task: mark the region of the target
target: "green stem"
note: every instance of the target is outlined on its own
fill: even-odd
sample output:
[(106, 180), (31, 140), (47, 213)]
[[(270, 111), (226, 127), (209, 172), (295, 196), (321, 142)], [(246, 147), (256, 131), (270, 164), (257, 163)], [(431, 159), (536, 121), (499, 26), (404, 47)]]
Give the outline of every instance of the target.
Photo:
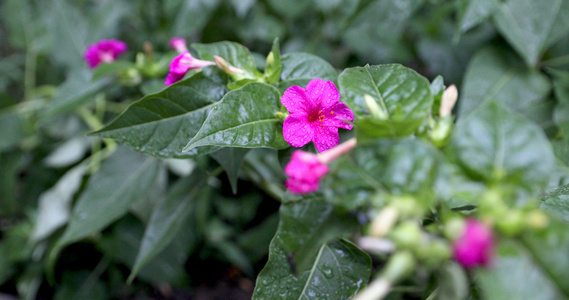
[(245, 161), (243, 164), (242, 170), (251, 181), (269, 195), (277, 201), (281, 202), (285, 194), (284, 190), (281, 186), (271, 182), (266, 181), (255, 169), (249, 162)]
[(29, 49), (29, 46), (26, 55), (25, 59), (24, 82), (24, 97), (26, 100), (30, 99), (33, 89), (34, 91), (36, 78), (35, 77), (37, 62), (37, 55), (34, 51)]

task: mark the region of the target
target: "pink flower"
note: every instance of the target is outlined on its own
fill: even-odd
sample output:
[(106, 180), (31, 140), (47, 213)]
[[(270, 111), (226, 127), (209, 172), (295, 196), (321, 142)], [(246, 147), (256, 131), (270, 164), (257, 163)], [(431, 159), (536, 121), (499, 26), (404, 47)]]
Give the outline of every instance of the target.
[(284, 171), (288, 178), (284, 186), (292, 193), (297, 194), (304, 194), (313, 192), (318, 190), (320, 179), (329, 171), (327, 164), (352, 149), (356, 146), (356, 139), (352, 138), (333, 148), (321, 154), (314, 154), (298, 150), (293, 153), (291, 160), (284, 169)]
[(467, 219), (465, 228), (463, 234), (454, 243), (454, 256), (457, 262), (467, 268), (472, 268), (481, 265), (487, 266), (491, 262), (493, 254), (493, 238), (492, 231), (485, 225), (476, 220), (471, 218), (472, 219)]
[(184, 77), (185, 73), (191, 69), (200, 68), (211, 65), (215, 65), (215, 63), (213, 62), (201, 60), (194, 58), (189, 52), (185, 51), (179, 55), (174, 58), (170, 64), (170, 72), (167, 76), (165, 81), (165, 85), (170, 85), (180, 80)]
[(329, 171), (328, 166), (320, 161), (317, 155), (307, 152), (298, 150), (293, 153), (291, 160), (284, 169), (285, 174), (288, 176), (285, 186), (291, 193), (298, 194), (303, 194), (313, 192), (318, 190), (320, 179)]
[(94, 68), (101, 63), (108, 63), (113, 62), (116, 58), (127, 50), (127, 46), (124, 42), (114, 39), (109, 40), (101, 40), (94, 44), (89, 45), (84, 55), (84, 58), (87, 62), (90, 68)]
[(284, 121), (283, 130), (284, 139), (293, 147), (301, 147), (311, 141), (313, 141), (318, 151), (322, 152), (335, 146), (339, 143), (339, 137), (338, 128), (342, 128), (351, 130), (353, 126), (348, 121), (353, 121), (354, 117), (353, 111), (343, 103), (339, 102), (340, 95), (336, 87), (333, 82), (319, 79), (314, 79), (309, 82), (305, 89), (299, 86), (292, 86), (287, 89), (281, 99), (281, 103), (286, 107), (290, 114)]
[(187, 52), (188, 51), (187, 47), (186, 42), (183, 38), (175, 37), (170, 40), (170, 47), (172, 48), (179, 53)]

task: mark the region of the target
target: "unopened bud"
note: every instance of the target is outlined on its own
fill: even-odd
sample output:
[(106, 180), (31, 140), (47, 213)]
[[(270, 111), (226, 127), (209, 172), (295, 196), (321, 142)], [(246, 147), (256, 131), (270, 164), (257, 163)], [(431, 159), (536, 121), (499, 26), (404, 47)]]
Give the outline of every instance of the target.
[(526, 220), (527, 224), (530, 228), (539, 230), (547, 227), (549, 223), (549, 219), (545, 213), (539, 210), (536, 210), (529, 212), (526, 218)]
[(374, 98), (367, 94), (364, 97), (365, 104), (372, 116), (374, 118), (378, 120), (387, 120), (388, 116), (386, 112), (382, 109), (381, 109), (377, 103)]
[(421, 244), (422, 235), (422, 231), (419, 227), (419, 224), (414, 221), (406, 221), (395, 228), (390, 234), (390, 236), (397, 245), (402, 248), (412, 249), (420, 244)]
[(389, 260), (384, 268), (381, 276), (390, 282), (395, 283), (403, 279), (413, 271), (415, 267), (415, 259), (410, 251), (403, 251), (394, 254)]
[(267, 68), (268, 68), (274, 64), (274, 55), (272, 51), (268, 54), (268, 55), (266, 59), (266, 64)]
[(229, 65), (223, 58), (218, 56), (214, 56), (214, 60), (217, 66), (225, 72), (225, 73), (230, 74), (242, 74), (245, 72), (242, 70)]
[(464, 220), (464, 219), (456, 217), (451, 219), (446, 222), (445, 221), (443, 232), (446, 238), (450, 240), (455, 240), (462, 235), (463, 232), (466, 224)]
[(436, 123), (433, 129), (429, 132), (429, 136), (432, 142), (435, 146), (440, 147), (444, 146), (450, 135), (454, 124), (452, 116), (448, 116), (439, 119)]
[(443, 118), (447, 116), (450, 115), (456, 103), (458, 97), (458, 93), (457, 89), (455, 85), (451, 85), (444, 91), (441, 100), (441, 102), (439, 110), (439, 115), (442, 119)]
[(507, 213), (501, 218), (497, 220), (497, 226), (500, 231), (504, 234), (508, 236), (513, 236), (520, 233), (523, 229), (524, 225), (524, 218), (521, 212), (517, 210), (511, 211)]
[(397, 220), (398, 216), (398, 211), (395, 207), (387, 206), (380, 211), (378, 215), (374, 218), (370, 226), (370, 235), (374, 237), (379, 237), (383, 236), (390, 231), (393, 226)]

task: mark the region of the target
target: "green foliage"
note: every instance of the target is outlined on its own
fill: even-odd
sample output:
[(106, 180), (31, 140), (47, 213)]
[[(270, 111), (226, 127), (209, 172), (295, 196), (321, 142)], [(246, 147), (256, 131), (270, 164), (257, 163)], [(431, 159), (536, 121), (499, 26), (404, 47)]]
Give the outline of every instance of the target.
[[(369, 298), (514, 299), (563, 299), (569, 297), (569, 230), (569, 38), (569, 1), (491, 0), (420, 1), (404, 0), (225, 0), (151, 1), (7, 0), (0, 3), (0, 164), (0, 294), (24, 299), (49, 298), (225, 298), (241, 295), (255, 299), (350, 299), (361, 293), (379, 293)], [(353, 131), (339, 130), (343, 149), (337, 158), (316, 153), (311, 143), (303, 148), (327, 164), (330, 170), (320, 179), (317, 192), (295, 195), (284, 171), (294, 151), (283, 138), (283, 122), (289, 114), (280, 99), (289, 86), (305, 86), (316, 77), (337, 85), (343, 102), (354, 111)], [(466, 218), (476, 219), (492, 230), (494, 249), (491, 262), (467, 270), (452, 253)], [(164, 86), (170, 62), (177, 54), (167, 47), (170, 37), (184, 37), (194, 58), (214, 62), (217, 55), (237, 71), (229, 71), (218, 58), (216, 65), (190, 70), (175, 84)], [(88, 69), (83, 57), (87, 46), (103, 39), (118, 39), (127, 43), (128, 50), (113, 62)], [(451, 84), (460, 90), (454, 116), (454, 97)]]

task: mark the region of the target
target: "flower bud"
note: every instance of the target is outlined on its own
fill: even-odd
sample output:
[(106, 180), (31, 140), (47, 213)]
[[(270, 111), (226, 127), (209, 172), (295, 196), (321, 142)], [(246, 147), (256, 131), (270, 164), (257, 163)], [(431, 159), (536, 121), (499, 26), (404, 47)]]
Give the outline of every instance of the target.
[(530, 212), (529, 212), (526, 218), (526, 221), (529, 228), (534, 229), (540, 230), (545, 228), (548, 226), (549, 222), (548, 216), (543, 212), (539, 210), (534, 210)]
[(171, 48), (178, 52), (178, 53), (182, 53), (188, 51), (187, 47), (186, 42), (183, 38), (175, 37), (171, 39), (169, 43)]
[(242, 70), (229, 65), (222, 57), (218, 56), (214, 56), (214, 60), (217, 66), (225, 72), (225, 73), (230, 74), (242, 74), (245, 72)]
[(450, 115), (456, 103), (458, 97), (458, 93), (457, 89), (455, 85), (451, 85), (444, 91), (441, 100), (441, 102), (439, 110), (439, 115), (442, 119), (443, 118), (447, 116)]
[(381, 237), (388, 233), (396, 222), (398, 217), (398, 212), (396, 208), (389, 206), (387, 206), (380, 211), (378, 215), (374, 218), (370, 226), (370, 236), (377, 237)]
[(418, 223), (414, 221), (407, 221), (397, 226), (389, 235), (398, 246), (402, 248), (412, 249), (417, 246), (421, 244), (422, 232), (420, 228)]
[(448, 116), (438, 120), (435, 124), (434, 128), (429, 132), (429, 136), (432, 142), (435, 146), (440, 147), (444, 146), (451, 134), (452, 130), (454, 124), (452, 116)]
[(460, 237), (453, 244), (455, 260), (466, 268), (472, 268), (481, 265), (487, 266), (491, 262), (493, 255), (494, 242), (493, 241), (493, 235), (491, 229), (477, 220), (471, 218), (466, 221), (465, 229)]

